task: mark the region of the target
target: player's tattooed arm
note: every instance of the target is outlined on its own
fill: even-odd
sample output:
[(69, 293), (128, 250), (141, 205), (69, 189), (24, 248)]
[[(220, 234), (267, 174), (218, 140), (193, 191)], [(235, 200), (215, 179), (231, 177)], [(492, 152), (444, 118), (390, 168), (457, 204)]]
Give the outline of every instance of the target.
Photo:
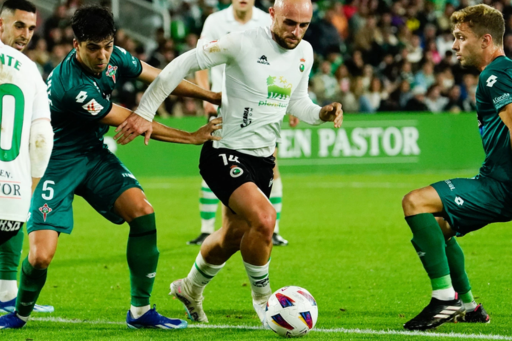
[[(171, 94), (176, 96), (183, 97), (189, 97), (209, 102), (217, 105), (221, 105), (221, 93), (212, 92), (207, 88), (198, 86), (191, 82), (186, 80), (182, 80), (180, 84), (173, 90)], [(161, 72), (161, 70), (153, 67), (146, 63), (141, 61), (142, 67), (142, 71), (138, 78), (145, 83), (149, 84), (155, 80)]]
[[(222, 138), (212, 135), (213, 132), (221, 128), (222, 118), (216, 118), (195, 132), (192, 133), (176, 129), (169, 127), (155, 121), (151, 122), (151, 139), (167, 142), (175, 143), (192, 144), (198, 145), (211, 140), (219, 140)], [(104, 124), (116, 127), (120, 126), (132, 113), (130, 110), (114, 104), (111, 110), (101, 121)], [(135, 133), (132, 132), (122, 138), (127, 138)], [(145, 140), (149, 137), (145, 136)]]
[(501, 119), (509, 129), (511, 141), (511, 149), (512, 147), (512, 102), (504, 107), (500, 110), (499, 115)]

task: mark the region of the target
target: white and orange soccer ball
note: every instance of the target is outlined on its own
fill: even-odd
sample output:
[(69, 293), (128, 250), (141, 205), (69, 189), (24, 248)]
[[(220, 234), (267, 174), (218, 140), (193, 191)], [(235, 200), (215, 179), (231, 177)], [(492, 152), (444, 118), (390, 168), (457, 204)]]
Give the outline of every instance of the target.
[(318, 318), (318, 309), (317, 304), (314, 298), (306, 289), (295, 286), (288, 286), (277, 290), (268, 300), (266, 308), (266, 320), (270, 328), (276, 333), (284, 337), (300, 337), (310, 332), (314, 327)]

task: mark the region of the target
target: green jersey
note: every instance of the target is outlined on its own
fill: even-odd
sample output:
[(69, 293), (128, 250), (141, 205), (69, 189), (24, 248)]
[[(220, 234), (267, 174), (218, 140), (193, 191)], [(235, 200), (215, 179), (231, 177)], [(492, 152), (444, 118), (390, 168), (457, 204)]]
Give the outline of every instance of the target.
[(112, 107), (111, 96), (114, 89), (121, 79), (138, 77), (142, 71), (142, 66), (140, 61), (132, 56), (125, 50), (116, 46), (113, 51), (107, 68), (98, 75), (93, 75), (78, 62), (75, 49), (71, 51), (67, 56), (50, 74), (47, 81), (52, 123), (54, 131), (54, 145), (52, 156), (71, 155), (81, 154), (99, 148), (103, 148), (103, 136), (109, 129), (108, 125), (101, 124), (100, 120), (108, 114)]
[(484, 69), (480, 75), (476, 93), (476, 105), (480, 132), (486, 157), (484, 162), (480, 170), (480, 175), (490, 177), (503, 182), (512, 182), (512, 153), (510, 141), (510, 136), (508, 127), (504, 124), (499, 115), (501, 109), (512, 102), (512, 60), (504, 56), (500, 56), (495, 59)]

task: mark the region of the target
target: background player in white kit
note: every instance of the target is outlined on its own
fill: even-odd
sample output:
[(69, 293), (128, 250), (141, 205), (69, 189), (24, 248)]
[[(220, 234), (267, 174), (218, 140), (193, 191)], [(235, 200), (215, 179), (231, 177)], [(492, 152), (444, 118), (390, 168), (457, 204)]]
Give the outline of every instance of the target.
[[(1, 39), (3, 43), (19, 51), (23, 51), (30, 42), (36, 28), (36, 7), (28, 1), (24, 0), (8, 0), (3, 3), (0, 15), (0, 25)], [(14, 311), (16, 297), (18, 292), (17, 283), (17, 278), (18, 266), (20, 262), (24, 236), (23, 229), (20, 227), (15, 236), (8, 241), (0, 245), (0, 311), (10, 312)], [(53, 306), (36, 305), (33, 311), (40, 312), (53, 312)], [(2, 183), (2, 175), (0, 175), (0, 183)]]
[[(273, 25), (230, 34), (210, 43), (200, 39), (197, 48), (182, 55), (169, 64), (149, 87), (142, 99), (136, 113), (150, 121), (159, 106), (168, 95), (190, 71), (210, 68), (216, 65), (226, 64), (225, 78), (220, 115), (223, 119), (222, 140), (207, 144), (203, 147), (200, 160), (200, 173), (219, 199), (228, 207), (222, 227), (205, 240), (188, 276), (171, 284), (171, 294), (181, 300), (193, 320), (204, 322), (208, 320), (202, 308), (203, 290), (233, 254), (240, 250), (252, 289), (253, 305), (261, 321), (265, 325), (265, 305), (272, 292), (269, 283), (269, 264), (276, 213), (268, 199), (272, 185), (274, 161), (273, 154), (284, 114), (289, 113), (310, 124), (319, 124), (326, 121), (334, 121), (334, 127), (340, 127), (343, 119), (341, 104), (333, 103), (322, 108), (314, 104), (308, 96), (307, 85), (313, 61), (313, 51), (310, 44), (302, 40), (311, 20), (312, 8), (310, 0), (278, 0), (270, 11)], [(122, 133), (129, 137), (142, 128), (127, 121), (121, 125)]]
[(53, 132), (50, 120), (50, 113), (46, 87), (36, 66), (31, 60), (20, 52), (0, 42), (0, 113), (2, 128), (0, 135), (0, 241), (1, 245), (17, 233), (27, 219), (32, 192), (43, 175), (48, 164), (53, 145)]
[[(214, 41), (229, 33), (242, 31), (259, 27), (268, 27), (271, 23), (270, 15), (254, 6), (254, 0), (233, 0), (232, 5), (221, 11), (211, 14), (205, 21), (201, 35), (201, 39), (208, 41)], [(188, 242), (189, 245), (201, 245), (206, 238), (215, 231), (215, 220), (219, 200), (203, 180), (201, 186), (201, 194), (199, 202), (201, 223), (201, 232), (198, 237)], [(276, 211), (276, 223), (272, 240), (274, 246), (288, 245), (288, 241), (279, 235), (279, 225), (282, 203), (282, 183), (277, 163), (274, 169), (274, 180), (272, 190), (270, 196), (270, 200)], [(215, 92), (221, 92), (223, 86), (225, 65), (219, 65), (214, 67), (210, 70), (212, 85), (211, 90)], [(206, 89), (210, 88), (208, 70), (196, 71), (196, 80), (199, 86)], [(204, 102), (204, 109), (209, 118), (217, 115), (217, 107), (209, 102)], [(290, 125), (298, 123), (296, 119), (290, 119)], [(277, 149), (273, 156), (276, 157)]]

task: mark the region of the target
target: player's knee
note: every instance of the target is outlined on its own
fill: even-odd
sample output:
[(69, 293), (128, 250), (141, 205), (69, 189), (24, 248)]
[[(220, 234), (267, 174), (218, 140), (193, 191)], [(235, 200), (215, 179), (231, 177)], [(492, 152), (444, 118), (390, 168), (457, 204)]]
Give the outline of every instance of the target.
[(420, 213), (419, 210), (421, 206), (422, 201), (422, 197), (419, 191), (415, 189), (415, 191), (410, 192), (403, 198), (402, 202), (402, 206), (405, 216), (409, 216), (414, 215)]
[(134, 206), (128, 214), (129, 214), (129, 221), (147, 215), (154, 213), (154, 210), (152, 206), (148, 203), (144, 201), (144, 202), (141, 203)]
[(275, 226), (276, 220), (276, 214), (274, 210), (269, 211), (271, 212), (263, 212), (258, 215), (256, 222), (254, 226), (260, 234), (270, 242), (271, 242)]
[(32, 266), (37, 269), (44, 269), (48, 268), (53, 258), (53, 254), (52, 252), (44, 251), (37, 251), (34, 253), (29, 255), (29, 261)]

